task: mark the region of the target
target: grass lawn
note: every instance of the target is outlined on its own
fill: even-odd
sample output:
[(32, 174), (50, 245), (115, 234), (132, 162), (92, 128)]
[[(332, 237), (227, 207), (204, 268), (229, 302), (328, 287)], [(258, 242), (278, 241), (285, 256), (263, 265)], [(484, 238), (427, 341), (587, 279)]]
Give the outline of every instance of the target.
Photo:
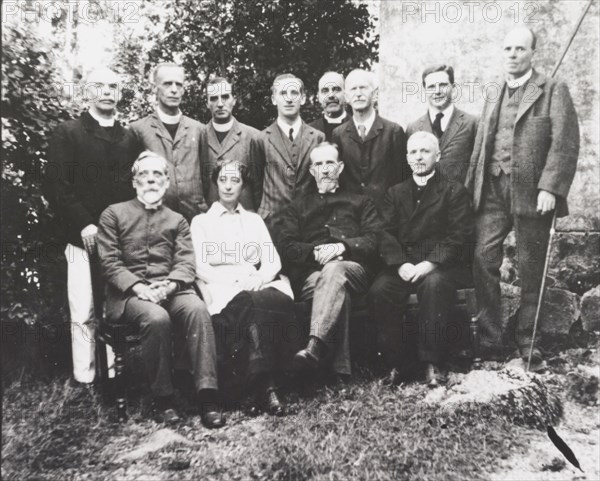
[[(427, 388), (417, 384), (393, 388), (383, 386), (367, 371), (362, 371), (344, 389), (323, 387), (286, 395), (291, 414), (284, 418), (273, 418), (265, 415), (252, 419), (239, 410), (227, 412), (227, 427), (217, 431), (209, 431), (202, 426), (198, 415), (190, 405), (182, 405), (183, 421), (171, 429), (193, 443), (193, 446), (170, 446), (136, 461), (119, 461), (119, 456), (134, 449), (148, 436), (163, 427), (148, 416), (143, 402), (134, 399), (130, 406), (130, 421), (122, 425), (115, 423), (113, 406), (104, 404), (96, 390), (73, 385), (67, 378), (46, 382), (20, 380), (5, 389), (3, 396), (2, 479), (122, 479), (329, 480), (425, 480), (486, 479), (486, 473), (500, 461), (523, 449), (518, 426), (499, 414), (477, 411), (454, 416), (423, 403)], [(185, 460), (179, 471), (174, 460)]]

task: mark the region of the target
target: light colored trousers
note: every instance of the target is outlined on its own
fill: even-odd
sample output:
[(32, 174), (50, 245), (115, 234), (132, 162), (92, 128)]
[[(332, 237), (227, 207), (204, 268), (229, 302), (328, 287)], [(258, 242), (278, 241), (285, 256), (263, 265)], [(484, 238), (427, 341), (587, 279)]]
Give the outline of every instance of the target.
[[(75, 381), (83, 383), (90, 383), (94, 381), (95, 373), (95, 327), (96, 323), (94, 313), (93, 294), (89, 258), (85, 250), (69, 243), (65, 250), (68, 269), (68, 277), (67, 284), (71, 326), (73, 373)], [(107, 354), (108, 366), (114, 366), (114, 355), (112, 349), (107, 345)]]

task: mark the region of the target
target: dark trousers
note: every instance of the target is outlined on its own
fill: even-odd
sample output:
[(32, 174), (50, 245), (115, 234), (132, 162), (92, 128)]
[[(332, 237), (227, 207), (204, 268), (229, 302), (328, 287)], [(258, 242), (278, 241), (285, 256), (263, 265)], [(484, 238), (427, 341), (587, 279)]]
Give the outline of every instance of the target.
[[(453, 325), (449, 319), (449, 314), (455, 302), (457, 289), (466, 287), (472, 282), (469, 270), (465, 265), (445, 269), (439, 268), (430, 273), (423, 279), (416, 283), (405, 282), (399, 275), (397, 268), (387, 267), (378, 276), (369, 290), (368, 301), (371, 316), (377, 324), (378, 346), (387, 364), (392, 367), (399, 366), (416, 358), (424, 362), (436, 363), (442, 361), (447, 350), (448, 339), (455, 338), (457, 333), (452, 334), (448, 331), (462, 328)], [(405, 317), (407, 303), (411, 294), (416, 292), (419, 302), (417, 322), (411, 322)]]
[(542, 279), (545, 256), (547, 248), (552, 215), (533, 217), (520, 216), (511, 214), (511, 195), (510, 176), (502, 173), (496, 177), (491, 177), (484, 182), (482, 202), (475, 219), (476, 246), (473, 271), (479, 314), (481, 341), (483, 347), (502, 346), (504, 334), (502, 327), (501, 309), (500, 267), (503, 260), (503, 242), (514, 226), (516, 237), (516, 250), (521, 288), (521, 299), (518, 317), (515, 342), (524, 355), (529, 352), (538, 297)]
[(290, 328), (295, 326), (293, 299), (274, 288), (267, 288), (257, 291), (243, 291), (236, 295), (221, 312), (212, 317), (216, 336), (220, 371), (223, 375), (221, 380), (229, 394), (247, 387), (253, 383), (260, 374), (272, 373), (287, 362), (285, 358), (291, 358), (293, 348), (286, 350), (286, 346), (299, 332)]
[(173, 362), (175, 369), (188, 369), (193, 377), (196, 390), (218, 388), (217, 378), (215, 340), (211, 319), (205, 304), (193, 290), (186, 290), (178, 293), (162, 305), (132, 297), (127, 301), (122, 320), (137, 323), (140, 329), (142, 358), (151, 391), (154, 396), (167, 396), (173, 394), (171, 371)]

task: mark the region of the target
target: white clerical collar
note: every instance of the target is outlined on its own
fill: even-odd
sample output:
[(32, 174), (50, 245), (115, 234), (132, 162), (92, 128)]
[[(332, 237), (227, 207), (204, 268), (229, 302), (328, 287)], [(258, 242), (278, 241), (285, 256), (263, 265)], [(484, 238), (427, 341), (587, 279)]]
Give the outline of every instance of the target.
[(341, 116), (335, 118), (324, 115), (324, 118), (327, 123), (332, 124), (341, 124), (346, 119), (347, 115), (346, 111), (343, 111)]
[(277, 124), (287, 137), (289, 136), (289, 132), (292, 127), (293, 131), (292, 135), (295, 140), (300, 130), (302, 124), (302, 120), (299, 115), (295, 122), (291, 125), (285, 122), (279, 117), (277, 119)]
[(534, 69), (530, 69), (527, 73), (520, 77), (516, 79), (512, 80), (513, 79), (508, 79), (506, 80), (508, 87), (512, 89), (520, 87), (526, 83), (531, 77)]
[(162, 204), (162, 198), (159, 202), (152, 204), (150, 204), (146, 202), (139, 196), (137, 196), (137, 198), (143, 205), (146, 210), (157, 210)]
[(232, 128), (234, 120), (233, 116), (229, 122), (223, 124), (214, 122), (214, 120), (211, 121), (213, 127), (215, 131), (220, 132), (228, 132)]
[(180, 110), (176, 115), (169, 115), (165, 113), (158, 106), (157, 111), (157, 113), (159, 118), (163, 123), (172, 125), (177, 124), (180, 122), (182, 114)]
[(432, 172), (425, 176), (419, 176), (413, 173), (413, 178), (417, 186), (423, 187), (427, 185), (428, 181), (433, 177), (435, 173), (435, 168)]
[(443, 113), (443, 116), (441, 120), (441, 126), (443, 131), (445, 131), (445, 127), (444, 123), (448, 122), (452, 115), (454, 110), (454, 105), (450, 104), (447, 108), (441, 111), (432, 107), (429, 107), (429, 114), (432, 125), (438, 113)]
[(88, 111), (91, 116), (98, 122), (101, 127), (114, 127), (115, 117), (114, 115), (110, 118), (105, 118), (101, 117), (96, 113), (94, 111), (91, 107)]
[(365, 137), (369, 132), (374, 122), (376, 117), (376, 113), (374, 109), (373, 110), (370, 116), (366, 120), (359, 123), (353, 115), (353, 120), (356, 127), (357, 131), (359, 130), (358, 127), (360, 125), (364, 125), (365, 127)]

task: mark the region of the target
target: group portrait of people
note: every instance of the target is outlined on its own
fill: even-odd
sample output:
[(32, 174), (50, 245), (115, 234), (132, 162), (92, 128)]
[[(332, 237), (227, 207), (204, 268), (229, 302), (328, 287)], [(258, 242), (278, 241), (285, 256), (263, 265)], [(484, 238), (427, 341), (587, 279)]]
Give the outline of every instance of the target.
[[(238, 383), (243, 394), (255, 400), (251, 414), (285, 415), (286, 405), (278, 387), (282, 371), (305, 373), (327, 372), (343, 383), (351, 376), (350, 316), (357, 299), (364, 300), (386, 372), (385, 382), (395, 385), (417, 378), (434, 388), (446, 382), (449, 341), (443, 334), (460, 288), (475, 288), (482, 354), (486, 359), (530, 358), (534, 365), (544, 360), (534, 341), (534, 320), (552, 218), (568, 214), (566, 200), (576, 169), (579, 147), (578, 119), (567, 86), (533, 68), (537, 39), (530, 28), (518, 27), (507, 32), (502, 48), (504, 77), (499, 96), (487, 98), (479, 118), (455, 107), (455, 72), (450, 64), (424, 65), (421, 81), (428, 103), (405, 128), (379, 115), (375, 108), (377, 91), (374, 73), (356, 68), (346, 75), (326, 71), (319, 80), (317, 95), (323, 114), (309, 124), (301, 116), (307, 93), (303, 80), (289, 72), (274, 77), (270, 92), (277, 120), (261, 131), (235, 120), (237, 88), (225, 77), (211, 76), (206, 84), (206, 102), (213, 118), (205, 125), (181, 112), (180, 105), (185, 94), (185, 69), (174, 63), (156, 64), (151, 77), (157, 99), (155, 110), (124, 128), (115, 118), (120, 88), (120, 75), (106, 68), (95, 69), (87, 78), (89, 108), (79, 118), (60, 123), (51, 139), (48, 158), (48, 199), (64, 229), (68, 267), (68, 295), (72, 332), (73, 375), (76, 381), (89, 384), (95, 379), (94, 304), (90, 259), (98, 258), (105, 292), (104, 321), (135, 324), (139, 332), (144, 373), (159, 414), (165, 422), (176, 422), (174, 372), (189, 372), (202, 421), (207, 428), (223, 427), (223, 386)], [(502, 332), (500, 275), (504, 239), (514, 228), (522, 294), (514, 338), (507, 344)], [(418, 308), (411, 320), (405, 315), (411, 294), (418, 296)], [(310, 307), (304, 320), (295, 305), (301, 302)]]

